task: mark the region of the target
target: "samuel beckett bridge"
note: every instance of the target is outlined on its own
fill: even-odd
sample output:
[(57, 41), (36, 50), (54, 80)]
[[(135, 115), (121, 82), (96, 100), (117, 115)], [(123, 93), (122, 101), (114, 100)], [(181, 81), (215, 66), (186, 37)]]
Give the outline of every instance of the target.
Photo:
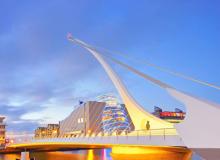
[[(98, 60), (110, 78), (120, 95), (124, 104), (124, 109), (116, 112), (125, 115), (120, 117), (120, 119), (124, 119), (124, 123), (116, 125), (122, 127), (119, 129), (108, 129), (115, 125), (110, 124), (106, 124), (105, 128), (101, 127), (103, 124), (102, 119), (114, 113), (111, 111), (105, 110), (106, 116), (103, 118), (103, 112), (100, 114), (103, 109), (103, 102), (88, 102), (77, 108), (64, 120), (60, 122), (59, 136), (55, 136), (50, 138), (20, 138), (7, 146), (8, 149), (21, 151), (21, 159), (28, 159), (28, 155), (30, 151), (45, 151), (50, 150), (73, 149), (102, 148), (112, 148), (112, 155), (123, 154), (128, 154), (132, 155), (139, 154), (147, 154), (148, 156), (159, 157), (163, 158), (168, 155), (169, 159), (178, 160), (185, 160), (189, 159), (193, 151), (200, 155), (204, 158), (210, 160), (217, 160), (220, 155), (220, 141), (219, 137), (220, 133), (220, 129), (218, 126), (218, 122), (220, 122), (220, 105), (201, 99), (178, 90), (172, 86), (141, 72), (130, 66), (118, 60), (100, 53), (97, 47), (91, 46), (80, 40), (74, 38), (70, 35), (68, 35), (68, 40), (84, 48)], [(106, 58), (125, 68), (141, 77), (165, 90), (173, 97), (185, 105), (187, 112), (186, 117), (182, 123), (176, 124), (170, 123), (159, 118), (146, 111), (130, 94), (116, 73), (112, 69), (109, 64), (104, 60)], [(220, 89), (219, 87), (214, 85), (191, 78), (159, 67), (152, 64), (148, 64), (158, 69), (169, 73), (213, 88)], [(84, 128), (82, 133), (79, 128)], [(90, 115), (85, 119), (85, 115)], [(111, 106), (111, 102), (107, 105)], [(115, 108), (112, 110), (116, 110), (119, 108)], [(205, 116), (210, 114), (210, 117)], [(118, 104), (113, 104), (114, 106)]]

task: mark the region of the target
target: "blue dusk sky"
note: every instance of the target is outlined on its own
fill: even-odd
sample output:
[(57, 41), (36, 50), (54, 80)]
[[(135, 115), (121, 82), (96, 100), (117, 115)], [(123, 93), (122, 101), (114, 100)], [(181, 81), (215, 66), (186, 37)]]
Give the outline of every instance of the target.
[[(118, 94), (112, 83), (101, 66), (94, 57), (82, 48), (71, 43), (66, 38), (66, 34), (70, 32), (76, 37), (90, 44), (116, 51), (111, 56), (143, 72), (170, 84), (178, 89), (220, 104), (220, 91), (169, 75), (136, 61), (148, 61), (155, 64), (210, 83), (220, 86), (219, 68), (220, 52), (220, 2), (216, 0), (142, 0), (120, 0), (37, 0), (1, 0), (0, 5), (0, 115), (6, 115), (7, 131), (33, 131), (39, 124), (56, 123), (69, 115), (79, 100), (93, 100), (101, 94), (109, 93)], [(176, 107), (185, 110), (184, 105), (178, 102), (167, 94), (164, 90), (131, 73), (127, 70), (108, 60), (109, 63), (119, 75), (130, 92), (145, 109), (152, 112), (155, 105), (160, 106), (165, 110), (172, 110)], [(135, 62), (123, 58), (117, 52), (133, 58)]]

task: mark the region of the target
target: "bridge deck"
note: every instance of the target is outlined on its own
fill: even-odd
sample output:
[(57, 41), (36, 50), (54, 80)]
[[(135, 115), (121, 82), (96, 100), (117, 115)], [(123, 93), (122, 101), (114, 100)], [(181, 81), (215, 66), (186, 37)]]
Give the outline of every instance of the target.
[(118, 136), (98, 137), (84, 137), (60, 138), (36, 139), (31, 140), (27, 142), (24, 142), (12, 144), (7, 147), (10, 148), (27, 148), (25, 149), (32, 148), (44, 147), (55, 146), (53, 147), (61, 146), (69, 148), (69, 147), (74, 148), (106, 148), (114, 146), (124, 146), (122, 145), (129, 146), (180, 146), (184, 147), (185, 146), (182, 141), (180, 137), (175, 135), (167, 135), (165, 136)]

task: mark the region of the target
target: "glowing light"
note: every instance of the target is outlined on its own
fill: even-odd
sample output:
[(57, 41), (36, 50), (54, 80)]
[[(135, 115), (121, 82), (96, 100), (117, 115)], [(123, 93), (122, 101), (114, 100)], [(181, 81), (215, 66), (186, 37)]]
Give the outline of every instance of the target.
[(160, 146), (154, 147), (155, 146), (143, 147), (122, 147), (118, 146), (120, 147), (113, 147), (111, 157), (112, 155), (113, 159), (124, 159), (131, 160), (136, 159), (145, 160), (147, 156), (147, 159), (156, 159), (160, 160), (165, 159), (179, 160), (180, 159), (189, 160), (192, 154), (192, 153), (189, 149), (181, 147), (169, 147), (163, 146), (165, 147)]
[(10, 143), (12, 143), (13, 145), (14, 141), (13, 138), (12, 140), (11, 138)]
[(107, 160), (107, 158), (106, 149), (102, 149), (102, 160)]
[(87, 160), (94, 160), (94, 154), (92, 149), (91, 149), (89, 150), (88, 151), (88, 155)]
[[(169, 152), (168, 150), (169, 148), (167, 147), (166, 149), (159, 147), (133, 147), (127, 146), (129, 147), (124, 146), (120, 147), (121, 146), (116, 146), (118, 147), (113, 147), (112, 149), (112, 153), (115, 154), (150, 154), (165, 153)], [(171, 146), (170, 148), (172, 148)]]
[(53, 130), (53, 133), (56, 134), (57, 132), (57, 130)]

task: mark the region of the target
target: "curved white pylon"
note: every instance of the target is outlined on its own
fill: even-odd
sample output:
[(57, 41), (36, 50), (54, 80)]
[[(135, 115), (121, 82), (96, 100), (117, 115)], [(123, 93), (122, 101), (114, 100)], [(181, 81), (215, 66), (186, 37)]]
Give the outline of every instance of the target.
[[(183, 138), (185, 143), (188, 147), (193, 148), (201, 148), (199, 147), (206, 148), (204, 147), (211, 148), (220, 148), (220, 140), (218, 140), (218, 138), (220, 134), (220, 128), (216, 126), (219, 121), (220, 123), (220, 105), (211, 103), (207, 101), (203, 100), (179, 91), (177, 90), (173, 87), (163, 82), (143, 73), (111, 57), (110, 56), (111, 60), (125, 68), (134, 73), (155, 84), (164, 89), (173, 97), (184, 104), (185, 104), (187, 111), (187, 115), (185, 120), (181, 123), (176, 125), (177, 130), (179, 134)], [(220, 157), (220, 152), (219, 155)]]
[(100, 63), (105, 70), (115, 86), (121, 97), (124, 103), (125, 104), (129, 114), (135, 127), (135, 130), (139, 130), (146, 129), (146, 124), (148, 120), (150, 123), (151, 129), (168, 128), (173, 128), (173, 124), (170, 123), (160, 119), (154, 116), (148, 112), (143, 109), (134, 99), (129, 93), (126, 88), (117, 75), (111, 68), (101, 55), (93, 48), (87, 44), (77, 39), (73, 39), (72, 37), (68, 39), (78, 44), (89, 51)]
[(110, 57), (112, 61), (124, 67), (130, 71), (136, 74), (157, 85), (166, 90), (170, 95), (178, 100), (184, 104), (185, 104), (187, 111), (187, 116), (185, 120), (181, 123), (176, 125), (177, 130), (179, 134), (183, 139), (185, 143), (188, 147), (193, 148), (220, 148), (220, 140), (218, 140), (218, 138), (220, 134), (220, 128), (216, 125), (220, 120), (220, 105), (214, 104), (207, 101), (203, 100), (200, 99), (177, 90), (173, 87), (169, 85), (139, 71), (115, 59)]
[(220, 122), (220, 105), (214, 104), (207, 101), (203, 100), (200, 99), (177, 90), (173, 87), (169, 85), (139, 71), (113, 58), (111, 58), (111, 60), (120, 65), (124, 67), (130, 71), (136, 74), (157, 85), (166, 90), (170, 95), (178, 100), (183, 103), (186, 107), (187, 111), (187, 115), (185, 120), (181, 123), (176, 125), (177, 130), (179, 134), (183, 139), (186, 145), (191, 148), (220, 148), (220, 142), (218, 138), (220, 134), (220, 128), (216, 127), (217, 122)]

